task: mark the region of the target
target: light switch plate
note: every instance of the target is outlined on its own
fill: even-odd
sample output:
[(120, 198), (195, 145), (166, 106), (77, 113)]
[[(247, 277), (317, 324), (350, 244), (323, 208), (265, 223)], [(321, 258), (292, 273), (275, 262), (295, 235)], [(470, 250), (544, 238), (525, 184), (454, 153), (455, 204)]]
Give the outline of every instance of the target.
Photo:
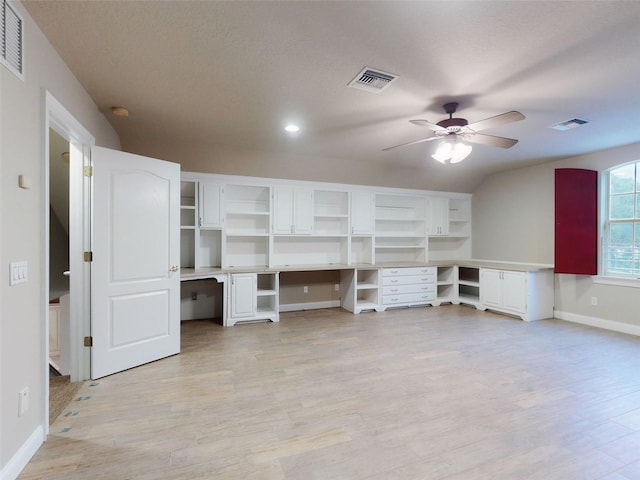
[(11, 262), (10, 265), (10, 285), (14, 285), (22, 283), (26, 283), (28, 280), (28, 265), (27, 261)]

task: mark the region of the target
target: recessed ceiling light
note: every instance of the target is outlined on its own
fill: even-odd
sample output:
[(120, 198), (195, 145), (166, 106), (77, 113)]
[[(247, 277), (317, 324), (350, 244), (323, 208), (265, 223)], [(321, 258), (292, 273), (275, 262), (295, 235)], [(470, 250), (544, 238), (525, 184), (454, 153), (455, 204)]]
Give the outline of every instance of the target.
[(115, 106), (110, 108), (113, 115), (121, 117), (129, 117), (129, 112), (127, 108)]
[(293, 124), (290, 124), (284, 127), (285, 131), (292, 133), (298, 132), (300, 129), (297, 125)]

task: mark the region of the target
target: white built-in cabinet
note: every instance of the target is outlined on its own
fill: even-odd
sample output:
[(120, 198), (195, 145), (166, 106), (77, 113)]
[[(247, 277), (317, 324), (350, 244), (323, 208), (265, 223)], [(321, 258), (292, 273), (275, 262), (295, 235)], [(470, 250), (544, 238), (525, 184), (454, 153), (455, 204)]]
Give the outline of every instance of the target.
[(470, 196), (465, 194), (433, 195), (421, 191), (331, 184), (316, 182), (290, 182), (221, 175), (184, 173), (181, 184), (181, 268), (248, 268), (275, 267), (403, 263), (424, 263), (432, 259), (468, 258), (470, 254)]
[(278, 285), (278, 273), (239, 273), (230, 275), (229, 303), (230, 307), (229, 317), (226, 325), (231, 326), (239, 322), (266, 320), (277, 322), (279, 318)]
[(436, 286), (437, 272), (436, 267), (406, 267), (402, 268), (382, 268), (382, 310), (395, 307), (426, 305), (431, 304), (436, 301)]
[(273, 234), (282, 234), (308, 235), (313, 233), (313, 190), (309, 188), (299, 187), (285, 187), (279, 186), (273, 188)]
[(527, 321), (536, 320), (553, 317), (554, 287), (553, 270), (549, 269), (530, 271), (526, 272), (483, 268), (480, 271), (480, 304), (482, 308), (486, 308), (517, 316)]
[[(495, 264), (464, 262), (471, 256), (471, 196), (467, 194), (447, 194), (415, 190), (264, 179), (208, 174), (185, 173), (182, 179), (180, 217), (181, 267), (185, 269), (219, 269), (217, 275), (225, 275), (226, 326), (240, 322), (279, 319), (279, 268), (296, 269), (339, 269), (341, 273), (340, 291), (342, 307), (355, 313), (397, 307), (462, 303), (519, 316), (526, 321), (553, 317), (553, 269), (493, 268)], [(423, 264), (446, 259), (438, 267)]]
[(510, 311), (516, 314), (520, 314), (526, 312), (526, 293), (527, 289), (526, 284), (527, 279), (525, 272), (518, 272), (489, 269), (481, 269), (480, 274), (481, 290), (481, 303), (488, 308), (493, 308)]

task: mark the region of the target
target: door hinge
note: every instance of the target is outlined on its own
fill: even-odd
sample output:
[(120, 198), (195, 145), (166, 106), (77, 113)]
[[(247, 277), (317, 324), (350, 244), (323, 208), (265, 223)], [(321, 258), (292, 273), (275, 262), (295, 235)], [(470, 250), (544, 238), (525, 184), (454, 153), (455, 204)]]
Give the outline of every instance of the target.
[(84, 176), (88, 177), (92, 177), (93, 175), (93, 167), (91, 166), (85, 166), (84, 169)]
[(92, 251), (85, 251), (84, 254), (84, 261), (87, 262), (92, 262), (93, 258), (93, 256)]
[(84, 346), (87, 347), (92, 347), (93, 345), (93, 341), (92, 336), (85, 336), (84, 339)]

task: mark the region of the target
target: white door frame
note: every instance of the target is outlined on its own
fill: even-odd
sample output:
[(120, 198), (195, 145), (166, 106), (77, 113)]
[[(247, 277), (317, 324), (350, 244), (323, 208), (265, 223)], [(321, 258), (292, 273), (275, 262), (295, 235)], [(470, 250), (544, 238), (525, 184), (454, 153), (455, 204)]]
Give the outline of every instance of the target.
[(42, 178), (44, 235), (41, 240), (43, 253), (41, 287), (43, 292), (41, 305), (44, 322), (44, 332), (42, 350), (44, 354), (44, 385), (45, 399), (44, 403), (45, 435), (49, 432), (49, 308), (49, 263), (50, 259), (49, 244), (50, 221), (49, 208), (50, 197), (49, 128), (53, 129), (70, 142), (70, 168), (69, 191), (70, 198), (69, 267), (71, 274), (69, 279), (71, 296), (70, 313), (70, 368), (71, 382), (90, 379), (90, 350), (82, 347), (84, 337), (90, 335), (90, 264), (83, 261), (82, 251), (90, 250), (90, 179), (84, 176), (84, 166), (90, 166), (90, 147), (95, 144), (95, 139), (58, 101), (50, 92), (44, 90), (44, 150), (43, 157), (44, 165)]

